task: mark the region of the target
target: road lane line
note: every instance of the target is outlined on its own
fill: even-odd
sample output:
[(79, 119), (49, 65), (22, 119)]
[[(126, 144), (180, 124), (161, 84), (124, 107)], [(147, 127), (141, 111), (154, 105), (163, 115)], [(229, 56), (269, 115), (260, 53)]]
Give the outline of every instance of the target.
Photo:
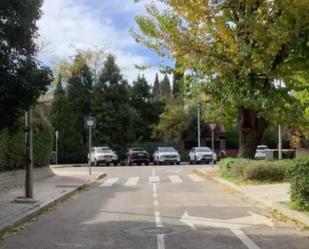
[(157, 235), (157, 241), (158, 249), (165, 249), (165, 242), (164, 240), (165, 234), (161, 234)]
[(120, 178), (110, 178), (108, 179), (99, 186), (101, 187), (109, 187), (116, 183), (119, 179)]
[(157, 207), (158, 207), (158, 200), (154, 200), (154, 206)]
[(192, 174), (187, 176), (193, 181), (196, 182), (200, 182), (204, 181), (203, 178), (200, 177), (196, 175)]
[(153, 184), (153, 193), (157, 194), (157, 188), (156, 184)]
[(163, 227), (161, 220), (160, 213), (159, 211), (155, 211), (154, 215), (155, 213), (155, 218), (156, 226), (159, 227)]
[(250, 239), (243, 231), (234, 229), (232, 230), (235, 235), (246, 245), (248, 249), (261, 249), (260, 247), (255, 244), (255, 242)]
[(149, 178), (149, 183), (159, 183), (160, 181), (160, 180), (159, 176), (152, 176), (150, 177)]
[(181, 183), (184, 181), (177, 175), (170, 175), (169, 177), (172, 183)]
[(158, 197), (157, 193), (153, 193), (153, 196), (156, 200)]
[(139, 177), (130, 177), (124, 185), (127, 186), (133, 186), (137, 185), (138, 181), (139, 181)]

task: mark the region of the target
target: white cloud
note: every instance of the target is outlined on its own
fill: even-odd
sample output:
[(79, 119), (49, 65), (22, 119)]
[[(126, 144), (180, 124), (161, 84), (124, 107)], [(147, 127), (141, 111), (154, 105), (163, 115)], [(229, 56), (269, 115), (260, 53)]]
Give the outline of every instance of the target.
[[(39, 42), (47, 44), (45, 48), (40, 52), (39, 56), (42, 61), (52, 67), (61, 59), (67, 59), (74, 55), (75, 50), (78, 49), (93, 47), (99, 47), (106, 48), (117, 57), (117, 62), (121, 69), (123, 74), (130, 82), (135, 79), (138, 73), (144, 74), (151, 84), (154, 80), (154, 75), (157, 70), (153, 68), (144, 72), (140, 72), (135, 67), (136, 64), (151, 64), (153, 59), (137, 52), (140, 45), (135, 43), (127, 28), (117, 28), (111, 15), (121, 17), (121, 13), (130, 12), (131, 14), (138, 13), (143, 10), (143, 6), (134, 4), (132, 0), (123, 0), (103, 1), (100, 3), (92, 3), (88, 0), (45, 0), (42, 8), (43, 14), (42, 18), (38, 22), (40, 37)], [(134, 18), (128, 21), (134, 25)], [(131, 26), (129, 22), (127, 26)]]

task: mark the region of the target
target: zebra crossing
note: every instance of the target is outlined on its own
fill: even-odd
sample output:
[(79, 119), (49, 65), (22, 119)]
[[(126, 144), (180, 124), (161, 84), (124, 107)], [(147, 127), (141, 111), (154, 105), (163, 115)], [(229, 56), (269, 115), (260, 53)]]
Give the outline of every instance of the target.
[(132, 177), (128, 177), (127, 179), (117, 177), (113, 177), (106, 179), (102, 184), (101, 182), (100, 187), (110, 187), (116, 185), (122, 185), (128, 187), (133, 187), (138, 185), (139, 184), (151, 184), (155, 183), (159, 184), (165, 182), (163, 183), (177, 184), (193, 182), (197, 183), (200, 182), (204, 182), (202, 181), (206, 180), (199, 176), (192, 174), (182, 176), (176, 175), (171, 175), (161, 178), (158, 176), (150, 176), (147, 178), (143, 178), (136, 176)]

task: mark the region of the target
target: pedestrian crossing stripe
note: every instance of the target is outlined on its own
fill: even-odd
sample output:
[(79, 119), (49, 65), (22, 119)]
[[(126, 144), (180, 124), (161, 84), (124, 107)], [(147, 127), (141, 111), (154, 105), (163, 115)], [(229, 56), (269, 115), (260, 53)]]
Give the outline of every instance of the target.
[(181, 183), (184, 181), (177, 175), (173, 175), (169, 176), (169, 177), (172, 183)]
[[(141, 181), (140, 177), (129, 177), (123, 184), (124, 186), (129, 187), (136, 186)], [(169, 175), (168, 178), (171, 184), (179, 184), (184, 183), (184, 179), (186, 178), (181, 177), (178, 175)], [(101, 187), (110, 187), (116, 184), (120, 179), (121, 178), (115, 177), (114, 178), (110, 178), (103, 182), (100, 186)], [(193, 174), (189, 174), (191, 175), (187, 175), (186, 179), (188, 179), (192, 182), (201, 182), (205, 180), (203, 178)], [(160, 183), (161, 180), (159, 176), (150, 176), (148, 179), (148, 183), (151, 184), (156, 183)], [(166, 183), (166, 181), (163, 182)]]
[(127, 186), (133, 186), (137, 185), (138, 181), (139, 181), (139, 177), (130, 177), (124, 185)]
[(99, 186), (101, 187), (109, 187), (115, 184), (119, 179), (120, 178), (110, 178), (108, 179)]

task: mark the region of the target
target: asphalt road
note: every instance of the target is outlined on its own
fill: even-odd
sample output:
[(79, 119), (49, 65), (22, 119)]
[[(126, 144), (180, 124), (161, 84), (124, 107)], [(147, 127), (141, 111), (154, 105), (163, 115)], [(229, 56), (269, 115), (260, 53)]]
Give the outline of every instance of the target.
[(215, 182), (193, 175), (192, 168), (209, 166), (174, 166), (107, 167), (103, 169), (109, 174), (95, 186), (81, 193), (75, 198), (68, 200), (60, 205), (57, 209), (41, 216), (29, 226), (0, 243), (0, 249), (117, 249), (247, 249), (309, 249), (309, 240), (305, 237), (306, 233), (299, 230), (294, 224), (271, 219), (269, 210), (244, 200), (236, 194), (228, 191)]

